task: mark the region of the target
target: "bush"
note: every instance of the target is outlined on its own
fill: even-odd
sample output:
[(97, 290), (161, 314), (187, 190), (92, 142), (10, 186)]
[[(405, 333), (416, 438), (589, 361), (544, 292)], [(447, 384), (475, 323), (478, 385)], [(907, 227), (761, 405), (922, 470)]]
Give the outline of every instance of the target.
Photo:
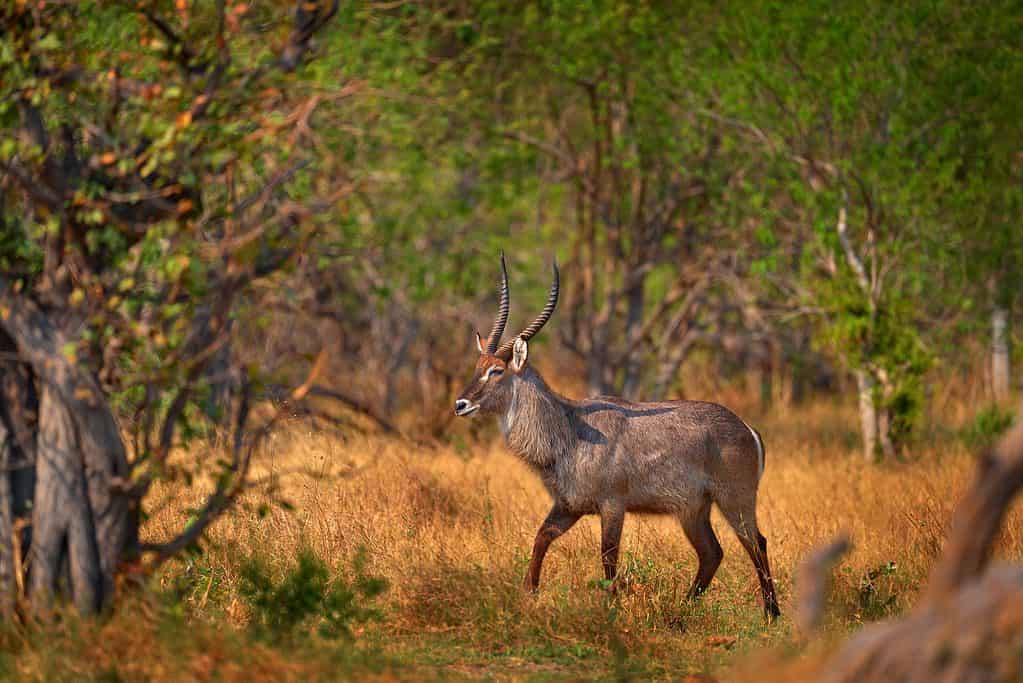
[(971, 450), (982, 451), (993, 447), (999, 438), (1013, 423), (1015, 419), (1015, 411), (992, 404), (978, 411), (972, 422), (960, 430), (960, 438)]
[(296, 636), (307, 634), (314, 626), (321, 637), (353, 639), (351, 625), (379, 618), (379, 611), (364, 605), (386, 591), (387, 581), (381, 578), (364, 574), (365, 556), (362, 551), (356, 554), (353, 563), (353, 579), (349, 582), (342, 575), (331, 580), (329, 569), (325, 563), (307, 548), (299, 553), (296, 567), (277, 582), (273, 580), (265, 563), (261, 558), (250, 558), (241, 569), (240, 593), (250, 607), (252, 618), (251, 627), (257, 635), (275, 643), (291, 640)]

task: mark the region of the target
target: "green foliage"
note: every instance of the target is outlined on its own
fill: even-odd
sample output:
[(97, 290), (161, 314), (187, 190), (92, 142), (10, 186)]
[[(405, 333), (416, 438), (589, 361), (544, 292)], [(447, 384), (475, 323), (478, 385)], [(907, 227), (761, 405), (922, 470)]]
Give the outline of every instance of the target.
[[(215, 243), (226, 227), (264, 225), (266, 232), (231, 253), (230, 267), (254, 266), (291, 247), (306, 255), (302, 273), (292, 261), (267, 284), (286, 305), (301, 309), (309, 283), (331, 314), (361, 328), (370, 319), (413, 319), (424, 347), (446, 337), (471, 308), (493, 298), (496, 252), (510, 252), (516, 317), (542, 304), (550, 256), (564, 262), (565, 291), (584, 323), (609, 300), (619, 302), (609, 319), (624, 320), (623, 273), (643, 261), (643, 314), (650, 315), (679, 282), (724, 260), (777, 335), (813, 333), (815, 346), (845, 370), (865, 368), (889, 384), (879, 401), (892, 410), (895, 440), (906, 438), (919, 423), (923, 378), (936, 359), (966, 353), (963, 340), (981, 329), (992, 297), (1012, 309), (1019, 301), (1023, 243), (1016, 236), (1023, 195), (1018, 157), (1021, 65), (1013, 2), (855, 3), (835, 7), (819, 0), (791, 3), (496, 2), (403, 4), (343, 3), (335, 20), (316, 36), (309, 59), (292, 72), (273, 68), (292, 25), (280, 2), (231, 3), (225, 24), (231, 60), (205, 113), (191, 115), (210, 87), (209, 67), (219, 62), (216, 3), (179, 4), (163, 0), (145, 5), (182, 37), (178, 46), (140, 13), (120, 3), (86, 2), (33, 13), (14, 3), (0, 33), (0, 124), (11, 130), (26, 127), (19, 102), (35, 103), (49, 132), (53, 159), (68, 151), (57, 130), (75, 129), (84, 171), (64, 199), (64, 214), (42, 207), (7, 178), (0, 210), (0, 267), (31, 288), (39, 284), (46, 241), (73, 224), (83, 237), (70, 251), (90, 265), (68, 294), (68, 304), (87, 320), (75, 357), (88, 364), (110, 348), (111, 398), (125, 415), (153, 402), (164, 412), (176, 390), (193, 383), (182, 426), (201, 436), (191, 416), (214, 412), (205, 378), (189, 379), (187, 363), (165, 363), (185, 353), (190, 325), (218, 290), (226, 259)], [(715, 311), (693, 313), (693, 325), (714, 339), (739, 325), (727, 278), (714, 281)], [(45, 176), (43, 151), (31, 135), (0, 139), (0, 161)], [(177, 210), (150, 222), (127, 219), (128, 210), (152, 193), (169, 193)], [(835, 232), (841, 205), (848, 208), (848, 235), (876, 291), (864, 291)], [(273, 199), (242, 223), (238, 204), (283, 172)], [(235, 317), (263, 331), (271, 327), (272, 311), (253, 299), (241, 303)], [(656, 209), (682, 196), (675, 210), (662, 217)], [(618, 327), (610, 340), (621, 345), (626, 333)], [(113, 98), (112, 75), (125, 87)], [(56, 78), (68, 68), (81, 77)]]
[(321, 637), (332, 639), (343, 638), (350, 640), (354, 637), (352, 630), (353, 625), (379, 618), (380, 612), (366, 605), (386, 590), (387, 582), (383, 579), (365, 574), (365, 555), (362, 551), (353, 558), (351, 579), (341, 576), (331, 577), (329, 569), (323, 561), (310, 550), (305, 549), (298, 554), (296, 567), (276, 582), (262, 557), (252, 557), (242, 566), (239, 592), (252, 610), (251, 627), (261, 636), (273, 642), (291, 641), (308, 633), (314, 628)]
[(983, 452), (993, 447), (998, 440), (1013, 424), (1016, 418), (1016, 411), (993, 403), (981, 409), (977, 412), (972, 421), (962, 428), (959, 433), (960, 439), (972, 450), (976, 452)]

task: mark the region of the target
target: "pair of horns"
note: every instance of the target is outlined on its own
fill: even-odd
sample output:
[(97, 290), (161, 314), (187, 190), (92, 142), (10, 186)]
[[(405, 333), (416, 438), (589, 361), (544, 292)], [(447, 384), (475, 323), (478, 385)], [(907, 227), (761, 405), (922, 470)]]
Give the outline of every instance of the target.
[[(501, 285), (498, 315), (488, 336), (485, 348), (486, 352), (506, 359), (510, 357), (514, 344), (514, 338), (498, 346), (507, 322), (510, 306), (508, 278), (504, 254), (502, 251), (501, 258), (502, 281)], [(549, 292), (547, 301), (542, 311), (517, 337), (528, 340), (541, 330), (551, 317), (557, 305), (559, 294), (559, 271), (555, 260), (553, 264), (553, 281)]]

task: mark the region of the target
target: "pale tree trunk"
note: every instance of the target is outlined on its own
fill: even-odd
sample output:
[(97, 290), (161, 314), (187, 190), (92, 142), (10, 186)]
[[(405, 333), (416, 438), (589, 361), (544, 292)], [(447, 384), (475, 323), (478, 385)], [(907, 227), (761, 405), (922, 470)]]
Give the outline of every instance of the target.
[(881, 447), (881, 454), (886, 459), (894, 457), (896, 454), (895, 444), (892, 437), (892, 426), (891, 411), (886, 407), (882, 406), (877, 412), (878, 434)]
[(896, 453), (896, 447), (893, 437), (893, 427), (892, 412), (889, 406), (896, 390), (888, 373), (883, 368), (879, 368), (874, 371), (880, 384), (882, 401), (877, 410), (878, 433), (882, 457), (886, 459), (894, 457)]
[(1008, 323), (1008, 311), (1004, 306), (996, 305), (992, 312), (991, 321), (991, 365), (992, 387), (994, 400), (1000, 402), (1005, 401), (1009, 398), (1010, 390), (1010, 357)]
[(878, 434), (878, 421), (874, 393), (875, 381), (868, 371), (859, 368), (855, 373), (858, 388), (862, 438), (864, 458), (869, 462), (873, 462), (876, 457), (876, 453)]

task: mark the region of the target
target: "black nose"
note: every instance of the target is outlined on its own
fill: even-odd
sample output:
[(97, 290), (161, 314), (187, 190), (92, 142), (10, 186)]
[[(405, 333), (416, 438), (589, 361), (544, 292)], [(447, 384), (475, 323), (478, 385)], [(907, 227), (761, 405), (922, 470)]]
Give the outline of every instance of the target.
[(456, 413), (468, 408), (469, 404), (469, 401), (465, 399), (458, 399), (455, 403), (455, 409)]

